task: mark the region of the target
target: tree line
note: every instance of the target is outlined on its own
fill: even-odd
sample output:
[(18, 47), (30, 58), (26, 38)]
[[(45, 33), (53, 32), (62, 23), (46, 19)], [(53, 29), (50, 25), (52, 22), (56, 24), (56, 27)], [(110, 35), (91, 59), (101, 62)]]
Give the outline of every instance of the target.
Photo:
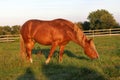
[[(88, 30), (103, 29), (107, 29), (116, 28), (120, 28), (120, 26), (116, 21), (111, 13), (110, 14), (107, 10), (101, 9), (102, 10), (97, 9), (99, 10), (94, 11), (90, 13), (89, 12), (88, 18), (87, 16), (88, 21), (82, 22), (78, 22), (74, 23), (77, 24), (79, 28), (83, 29), (84, 30)], [(19, 34), (20, 25), (17, 25), (13, 26), (0, 26), (0, 35), (6, 35), (13, 34), (11, 35)]]
[(19, 34), (20, 26), (19, 25), (15, 25), (13, 26), (0, 26), (0, 35), (15, 35)]

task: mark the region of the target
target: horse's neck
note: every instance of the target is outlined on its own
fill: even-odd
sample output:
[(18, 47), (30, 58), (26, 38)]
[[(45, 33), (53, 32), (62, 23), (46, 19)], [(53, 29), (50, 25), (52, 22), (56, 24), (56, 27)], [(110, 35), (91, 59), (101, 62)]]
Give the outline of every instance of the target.
[(76, 37), (75, 41), (76, 40), (75, 42), (80, 45), (84, 48), (85, 46), (86, 41), (88, 40), (86, 36), (80, 28), (79, 30), (79, 28), (75, 23), (74, 27), (74, 31), (75, 35), (73, 36), (77, 36)]
[(85, 45), (85, 44), (88, 39), (87, 38), (85, 34), (83, 34), (81, 45), (84, 49)]
[(77, 39), (78, 37), (77, 41), (78, 39), (78, 44), (82, 46), (84, 49), (86, 41), (88, 40), (85, 34), (79, 29), (78, 33), (77, 34)]

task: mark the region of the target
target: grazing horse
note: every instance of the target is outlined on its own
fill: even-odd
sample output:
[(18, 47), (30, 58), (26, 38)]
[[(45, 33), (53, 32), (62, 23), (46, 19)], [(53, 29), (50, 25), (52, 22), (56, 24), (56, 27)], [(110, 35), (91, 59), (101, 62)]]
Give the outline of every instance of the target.
[(81, 46), (84, 50), (86, 55), (91, 58), (93, 59), (98, 58), (98, 54), (96, 50), (95, 46), (92, 40), (93, 39), (90, 39), (88, 40), (84, 33), (77, 27), (78, 26), (69, 21), (64, 19), (56, 19), (54, 20), (49, 21), (37, 20), (30, 20), (24, 23), (20, 30), (21, 46), (21, 54), (24, 55), (25, 55), (26, 52), (26, 55), (27, 59), (31, 62), (32, 62), (31, 51), (33, 49), (35, 42), (36, 42), (43, 45), (51, 45), (51, 47), (48, 57), (46, 61), (46, 64), (48, 64), (57, 46), (61, 47), (60, 48), (59, 57), (59, 61), (62, 61), (62, 58), (65, 45), (70, 41), (72, 41)]

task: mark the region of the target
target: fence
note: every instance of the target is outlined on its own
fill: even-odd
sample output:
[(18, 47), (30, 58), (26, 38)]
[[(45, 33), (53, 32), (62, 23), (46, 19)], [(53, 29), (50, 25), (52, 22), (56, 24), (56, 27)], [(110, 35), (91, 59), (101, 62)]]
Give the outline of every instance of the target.
[(19, 35), (0, 35), (0, 42), (11, 42), (15, 41), (19, 39)]
[(117, 28), (113, 29), (105, 29), (93, 30), (87, 30), (83, 32), (88, 36), (92, 37), (99, 36), (107, 36), (116, 35), (120, 35), (120, 28)]
[[(113, 29), (106, 29), (92, 30), (87, 30), (83, 32), (88, 36), (92, 37), (99, 36), (107, 36), (116, 35), (120, 35), (120, 28), (117, 28)], [(19, 35), (0, 35), (0, 42), (11, 42), (15, 41), (19, 39)]]

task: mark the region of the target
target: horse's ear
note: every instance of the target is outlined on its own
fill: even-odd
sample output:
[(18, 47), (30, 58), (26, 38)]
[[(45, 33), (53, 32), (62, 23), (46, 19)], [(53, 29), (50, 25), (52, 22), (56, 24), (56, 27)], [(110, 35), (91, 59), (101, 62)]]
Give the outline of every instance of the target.
[(93, 39), (89, 39), (88, 42), (91, 43), (92, 43)]

